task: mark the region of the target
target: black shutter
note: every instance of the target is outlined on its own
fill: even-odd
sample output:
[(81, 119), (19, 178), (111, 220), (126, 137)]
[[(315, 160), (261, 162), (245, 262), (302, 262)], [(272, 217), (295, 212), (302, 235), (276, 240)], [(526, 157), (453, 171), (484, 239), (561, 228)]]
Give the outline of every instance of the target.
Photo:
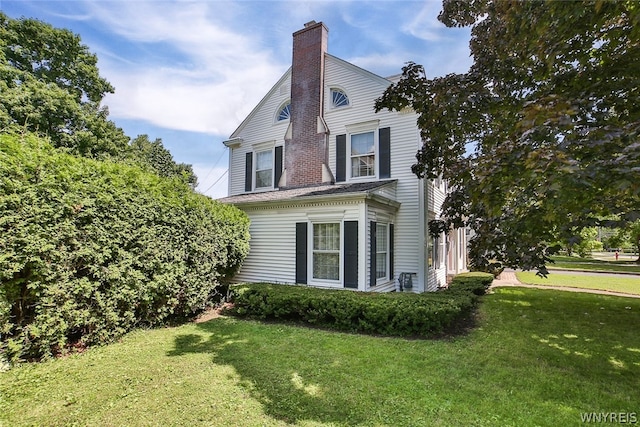
[(283, 146), (275, 146), (275, 159), (274, 166), (275, 164), (274, 177), (274, 188), (278, 188), (279, 186), (278, 184), (282, 174), (283, 162)]
[(391, 166), (390, 159), (390, 127), (379, 129), (379, 150), (380, 154), (379, 163), (379, 178), (391, 178), (390, 167)]
[(245, 171), (245, 192), (249, 192), (252, 191), (252, 185), (253, 167), (252, 162), (253, 164), (253, 154), (252, 152), (248, 152), (247, 154), (246, 152)]
[(303, 284), (307, 284), (307, 222), (302, 222), (300, 223), (296, 223), (296, 270), (295, 274), (296, 276), (296, 283)]
[(376, 222), (371, 220), (370, 225), (370, 277), (369, 275), (370, 281), (370, 286), (372, 287), (376, 285), (377, 278), (376, 267), (377, 244), (376, 239)]
[(344, 182), (346, 179), (346, 157), (347, 153), (346, 146), (346, 134), (336, 135), (336, 182)]
[(344, 287), (349, 288), (358, 288), (358, 221), (344, 221)]
[(389, 278), (391, 280), (395, 279), (394, 278), (394, 224), (389, 224)]

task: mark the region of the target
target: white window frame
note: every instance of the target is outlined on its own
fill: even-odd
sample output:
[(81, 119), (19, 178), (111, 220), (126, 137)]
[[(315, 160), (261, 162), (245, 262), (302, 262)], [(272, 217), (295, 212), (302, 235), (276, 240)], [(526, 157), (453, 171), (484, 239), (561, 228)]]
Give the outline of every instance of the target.
[[(262, 191), (270, 189), (273, 189), (274, 171), (274, 149), (267, 149), (265, 150), (254, 151), (255, 164), (253, 168), (253, 185), (255, 191)], [(271, 158), (271, 164), (270, 168), (266, 169), (258, 169), (258, 156), (264, 153), (269, 153)], [(271, 179), (269, 184), (265, 186), (258, 187), (258, 172), (271, 171)]]
[[(389, 260), (390, 246), (389, 223), (376, 222), (376, 268), (374, 274), (376, 274), (376, 283), (384, 282), (388, 281), (389, 272), (390, 268), (390, 258)], [(385, 268), (384, 273), (381, 277), (378, 277), (378, 256), (383, 253), (385, 258), (384, 263)], [(378, 238), (378, 234), (383, 226), (385, 230), (385, 236), (386, 244), (382, 251), (380, 243)]]
[[(349, 173), (351, 178), (356, 180), (376, 178), (378, 173), (378, 158), (377, 139), (375, 130), (366, 132), (349, 135)], [(373, 150), (364, 154), (358, 154), (356, 155), (352, 154), (353, 138), (360, 135), (367, 135), (371, 134), (373, 138)], [(373, 174), (357, 175), (354, 174), (354, 161), (358, 162), (362, 158), (369, 158), (373, 157)]]
[[(328, 96), (329, 100), (330, 110), (337, 110), (341, 109), (350, 108), (351, 106), (351, 99), (347, 93), (347, 91), (340, 87), (336, 86), (330, 86)], [(334, 91), (337, 91), (342, 93), (346, 99), (348, 104), (344, 105), (336, 106), (334, 103), (333, 95)]]
[[(370, 121), (346, 126), (347, 132), (347, 160), (346, 158), (347, 179), (355, 181), (368, 181), (378, 179), (379, 173), (379, 120)], [(352, 136), (357, 135), (364, 134), (367, 133), (373, 133), (373, 139), (374, 175), (357, 176), (353, 176), (352, 159), (355, 157), (351, 155), (352, 149)]]
[[(311, 240), (309, 238), (309, 254), (310, 252), (308, 271), (310, 271), (310, 277), (312, 282), (318, 284), (330, 286), (341, 286), (343, 275), (343, 255), (344, 238), (343, 231), (343, 222), (328, 219), (326, 220), (318, 220), (309, 223)], [(337, 250), (329, 250), (315, 249), (315, 226), (324, 224), (333, 224), (338, 226), (339, 241)], [(338, 255), (338, 276), (336, 279), (320, 278), (315, 277), (314, 264), (316, 252), (319, 253), (334, 253)]]
[[(254, 144), (252, 147), (253, 154), (252, 175), (252, 187), (254, 192), (274, 190), (275, 158), (275, 140)], [(271, 181), (269, 185), (262, 187), (257, 187), (257, 172), (262, 171), (262, 170), (258, 170), (258, 157), (259, 153), (263, 153), (266, 152), (271, 152)], [(267, 170), (269, 169), (262, 169)]]
[[(277, 110), (275, 115), (274, 122), (276, 124), (285, 123), (289, 123), (290, 121), (291, 109), (291, 100), (287, 100), (279, 106)], [(280, 120), (279, 117), (282, 112), (287, 105), (289, 106), (289, 118)]]

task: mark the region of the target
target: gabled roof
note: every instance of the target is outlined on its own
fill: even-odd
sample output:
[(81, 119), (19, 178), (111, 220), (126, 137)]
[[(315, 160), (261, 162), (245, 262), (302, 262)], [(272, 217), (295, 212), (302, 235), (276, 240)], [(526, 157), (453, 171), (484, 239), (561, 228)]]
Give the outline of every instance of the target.
[(238, 127), (231, 135), (229, 139), (237, 138), (239, 134), (246, 125), (261, 107), (264, 105), (271, 95), (275, 93), (282, 85), (286, 79), (290, 77), (291, 71), (291, 66), (277, 82), (267, 93), (261, 100), (252, 110), (249, 114), (241, 123)]
[(314, 186), (286, 189), (230, 196), (225, 198), (217, 199), (223, 203), (234, 204), (238, 206), (268, 204), (281, 202), (316, 201), (353, 198), (374, 199), (389, 205), (399, 207), (400, 203), (377, 194), (376, 191), (388, 186), (396, 183), (396, 180), (378, 181), (341, 184), (327, 184)]
[(356, 72), (382, 85), (387, 86), (392, 83), (392, 81), (367, 70), (347, 61), (332, 55), (327, 52), (325, 55), (338, 62), (344, 66), (351, 69)]
[[(235, 139), (246, 125), (256, 113), (277, 90), (279, 90), (283, 83), (290, 77), (292, 70), (291, 66), (261, 100), (241, 123), (235, 131), (231, 135), (229, 139)], [(357, 66), (349, 62), (325, 52), (325, 56), (330, 58), (360, 74), (383, 86), (387, 86), (392, 83), (392, 80), (380, 76), (367, 70)]]

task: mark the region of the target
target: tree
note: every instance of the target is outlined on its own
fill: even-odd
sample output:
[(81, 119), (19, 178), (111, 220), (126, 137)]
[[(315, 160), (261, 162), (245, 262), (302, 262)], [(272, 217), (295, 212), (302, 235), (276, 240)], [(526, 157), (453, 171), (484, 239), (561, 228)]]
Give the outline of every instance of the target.
[(561, 243), (570, 257), (574, 251), (581, 257), (587, 257), (594, 251), (601, 251), (603, 248), (603, 243), (597, 240), (598, 234), (598, 228), (594, 227), (585, 227), (580, 231), (578, 235), (566, 240)]
[(617, 228), (613, 234), (608, 240), (609, 245), (616, 247), (626, 246), (634, 248), (634, 251), (638, 253), (639, 257), (635, 262), (640, 263), (640, 220), (638, 220), (627, 224), (623, 227)]
[(13, 20), (0, 12), (0, 131), (4, 132), (8, 129), (33, 132), (48, 136), (54, 146), (84, 157), (110, 157), (121, 160), (131, 160), (150, 167), (153, 172), (166, 177), (179, 177), (194, 189), (198, 183), (191, 165), (176, 163), (169, 151), (164, 148), (160, 139), (150, 142), (146, 135), (138, 137), (130, 145), (130, 138), (108, 118), (108, 108), (100, 104), (106, 94), (115, 92), (113, 86), (98, 73), (97, 58), (81, 41), (79, 36), (66, 29), (58, 29), (40, 21), (31, 19)]
[(115, 92), (110, 83), (99, 75), (96, 56), (90, 52), (87, 46), (82, 44), (79, 36), (66, 29), (57, 29), (46, 23), (32, 19), (13, 20), (0, 12), (0, 129), (17, 128), (47, 135), (56, 147), (63, 147), (74, 153), (90, 157), (105, 155), (120, 157), (127, 151), (129, 138), (108, 119), (108, 109), (100, 104), (105, 94)]
[(143, 165), (147, 165), (156, 173), (161, 176), (168, 177), (176, 177), (181, 179), (192, 188), (197, 187), (197, 177), (194, 173), (191, 165), (183, 163), (176, 163), (171, 154), (163, 145), (161, 139), (157, 138), (152, 142), (149, 139), (148, 135), (140, 135), (131, 141), (131, 145), (133, 158)]
[[(470, 46), (474, 62), (467, 73), (428, 79), (422, 66), (410, 62), (404, 67), (401, 80), (390, 87), (376, 103), (375, 110), (412, 108), (417, 114), (423, 145), (412, 168), (417, 177), (431, 179), (441, 175), (455, 188), (443, 204), (444, 220), (430, 228), (469, 225), (477, 234), (470, 244), (470, 261), (476, 268), (485, 269), (494, 261), (513, 268), (534, 269), (544, 275), (549, 257), (557, 248), (549, 243), (577, 237), (582, 229), (600, 224), (599, 218), (615, 215), (619, 226), (640, 218), (640, 140), (640, 8), (635, 1), (532, 2), (477, 0), (468, 1), (444, 0), (439, 20), (449, 27), (472, 26)], [(475, 147), (471, 155), (465, 154), (470, 143)]]

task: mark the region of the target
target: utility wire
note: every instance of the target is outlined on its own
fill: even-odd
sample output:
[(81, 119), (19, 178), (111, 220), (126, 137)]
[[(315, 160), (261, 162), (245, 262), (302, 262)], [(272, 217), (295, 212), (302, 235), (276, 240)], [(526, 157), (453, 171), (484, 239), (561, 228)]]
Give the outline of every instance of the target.
[(211, 168), (202, 180), (205, 181), (218, 164), (223, 157), (228, 147), (225, 146), (224, 149), (219, 157)]
[(219, 182), (228, 172), (228, 167), (221, 176), (209, 187), (202, 193), (205, 194)]

